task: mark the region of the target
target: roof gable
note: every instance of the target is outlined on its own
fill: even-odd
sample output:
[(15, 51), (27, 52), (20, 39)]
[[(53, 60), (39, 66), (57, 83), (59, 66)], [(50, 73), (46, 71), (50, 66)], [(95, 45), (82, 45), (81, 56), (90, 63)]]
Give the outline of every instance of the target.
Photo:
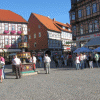
[(6, 10), (0, 9), (0, 21), (13, 22), (17, 22), (28, 23), (23, 17), (9, 10)]
[(45, 16), (39, 15), (40, 14), (31, 13), (44, 25), (47, 29), (59, 32), (61, 32), (55, 25), (53, 22), (53, 20)]

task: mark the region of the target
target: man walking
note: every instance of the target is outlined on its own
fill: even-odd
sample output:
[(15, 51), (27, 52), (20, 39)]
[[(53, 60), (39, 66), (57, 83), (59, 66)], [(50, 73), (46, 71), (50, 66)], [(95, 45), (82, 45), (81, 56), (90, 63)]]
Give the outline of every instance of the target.
[[(20, 65), (21, 67), (21, 61), (18, 57), (17, 59), (17, 55), (15, 55), (13, 61), (12, 59), (12, 64), (15, 69), (16, 79), (21, 78)], [(19, 77), (18, 78), (18, 76), (19, 76)]]
[(49, 74), (50, 72), (50, 64), (51, 60), (49, 56), (48, 58), (48, 54), (46, 54), (44, 60), (44, 61), (46, 68), (46, 74)]

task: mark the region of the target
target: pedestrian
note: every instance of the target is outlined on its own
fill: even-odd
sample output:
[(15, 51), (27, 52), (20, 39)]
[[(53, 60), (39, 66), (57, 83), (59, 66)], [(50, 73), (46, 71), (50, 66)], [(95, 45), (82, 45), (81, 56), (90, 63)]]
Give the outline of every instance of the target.
[(69, 66), (72, 67), (72, 62), (73, 64), (72, 59), (72, 55), (70, 53), (68, 57), (69, 61)]
[(98, 64), (99, 59), (99, 55), (96, 51), (95, 55), (95, 59), (98, 69), (99, 67), (99, 62)]
[(16, 79), (21, 78), (21, 74), (20, 69), (21, 65), (21, 61), (18, 57), (17, 59), (17, 55), (15, 55), (13, 60), (12, 61), (12, 65), (13, 65), (15, 69)]
[(32, 63), (32, 57), (29, 57), (28, 59), (29, 63)]
[(0, 68), (0, 78), (2, 84), (2, 68)]
[(93, 68), (93, 58), (90, 52), (89, 57), (89, 64), (90, 68)]
[(76, 70), (79, 70), (80, 64), (80, 56), (77, 54), (75, 61), (76, 66)]
[(34, 53), (33, 56), (33, 69), (36, 70), (36, 62), (37, 60)]
[(3, 64), (2, 69), (2, 79), (6, 78), (5, 77), (4, 68), (5, 70), (5, 61), (4, 56), (3, 58), (1, 54), (0, 56), (0, 62), (4, 63)]
[(44, 61), (46, 66), (46, 74), (50, 74), (50, 64), (51, 60), (49, 56), (48, 58), (48, 54), (46, 54), (45, 57)]
[(40, 69), (42, 66), (42, 57), (40, 56), (38, 57), (39, 61)]
[(83, 56), (84, 62), (84, 68), (86, 68), (87, 64), (86, 60), (87, 58), (85, 52)]
[(82, 52), (80, 55), (80, 65), (81, 69), (84, 69), (84, 58)]

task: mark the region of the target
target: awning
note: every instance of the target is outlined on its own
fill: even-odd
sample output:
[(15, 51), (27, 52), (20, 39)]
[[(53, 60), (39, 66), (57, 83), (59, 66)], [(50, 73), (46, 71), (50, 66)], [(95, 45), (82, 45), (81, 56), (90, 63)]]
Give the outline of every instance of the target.
[(96, 38), (91, 39), (89, 42), (84, 45), (85, 46), (96, 46), (100, 45), (100, 37), (96, 37)]
[(0, 52), (5, 52), (3, 51), (8, 52), (20, 52), (22, 50), (20, 49), (0, 49)]

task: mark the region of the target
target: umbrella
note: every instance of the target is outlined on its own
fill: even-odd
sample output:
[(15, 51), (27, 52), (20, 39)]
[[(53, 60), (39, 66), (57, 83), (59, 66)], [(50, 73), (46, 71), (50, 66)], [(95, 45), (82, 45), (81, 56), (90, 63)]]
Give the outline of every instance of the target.
[(91, 51), (96, 52), (100, 52), (100, 47), (97, 48)]
[(83, 52), (81, 53), (86, 52), (92, 52), (92, 50), (88, 48), (84, 47), (82, 47), (77, 49), (73, 52), (76, 53), (78, 53)]
[(88, 48), (84, 47), (81, 47), (80, 50), (80, 52), (92, 52), (92, 50)]
[(80, 48), (76, 49), (73, 53), (79, 53), (80, 52)]

